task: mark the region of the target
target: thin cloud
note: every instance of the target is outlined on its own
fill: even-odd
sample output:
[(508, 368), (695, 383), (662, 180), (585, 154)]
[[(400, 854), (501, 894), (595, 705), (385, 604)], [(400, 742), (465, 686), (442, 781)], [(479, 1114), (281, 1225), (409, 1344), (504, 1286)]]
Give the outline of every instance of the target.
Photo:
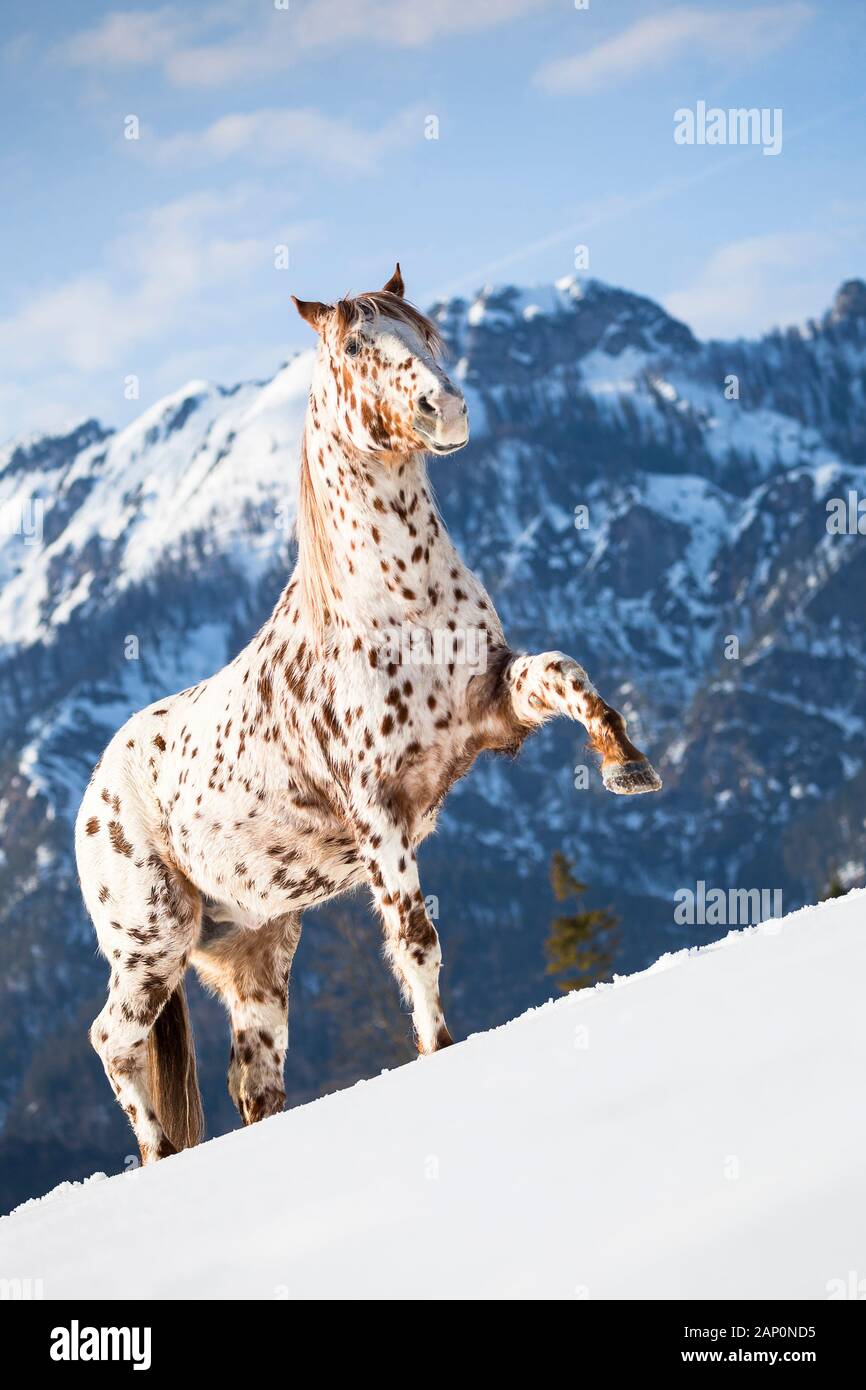
[(179, 86), (213, 87), (278, 72), (312, 54), (362, 44), (393, 48), (419, 48), (439, 38), (501, 26), (548, 6), (553, 0), (390, 0), (294, 0), (287, 9), (278, 10), (257, 0), (235, 0), (234, 4), (198, 6), (192, 14), (173, 7), (110, 13), (99, 23), (59, 45), (54, 56), (69, 64), (105, 69), (159, 65), (169, 80)]
[[(213, 290), (224, 285), (235, 286), (272, 264), (273, 244), (246, 232), (257, 192), (246, 184), (222, 193), (196, 193), (150, 210), (135, 219), (126, 233), (107, 246), (102, 267), (78, 275), (28, 298), (16, 312), (0, 321), (0, 373), (6, 376), (61, 370), (95, 372), (113, 368), (122, 374), (135, 368), (131, 361), (138, 346), (182, 325), (193, 312), (207, 322), (218, 316)], [(311, 233), (312, 225), (301, 223), (278, 228), (272, 240), (292, 245)]]
[[(832, 273), (824, 268), (847, 234), (840, 229), (831, 232), (811, 230), (771, 233), (730, 241), (715, 250), (690, 286), (667, 295), (663, 304), (670, 314), (686, 322), (701, 337), (728, 337), (764, 331), (772, 327), (804, 322), (808, 316), (822, 312), (828, 305), (835, 286)], [(857, 243), (852, 231), (850, 238), (852, 247)]]
[(620, 34), (582, 53), (552, 61), (536, 70), (535, 84), (552, 93), (589, 93), (620, 83), (628, 78), (664, 68), (681, 58), (735, 59), (758, 56), (787, 44), (813, 16), (812, 6), (797, 0), (792, 4), (760, 6), (744, 10), (701, 10), (688, 5), (641, 19)]
[(299, 156), (322, 166), (359, 174), (372, 171), (388, 153), (423, 138), (424, 109), (414, 106), (404, 110), (375, 131), (363, 131), (348, 121), (332, 118), (312, 108), (270, 108), (224, 116), (198, 131), (187, 131), (161, 138), (145, 130), (139, 143), (142, 156), (162, 164), (186, 167), (215, 165), (239, 156), (259, 166), (284, 166), (288, 156)]
[(58, 55), (74, 66), (125, 68), (150, 65), (167, 57), (175, 46), (192, 36), (195, 31), (195, 25), (168, 5), (157, 9), (108, 13), (97, 25), (72, 36), (57, 49)]

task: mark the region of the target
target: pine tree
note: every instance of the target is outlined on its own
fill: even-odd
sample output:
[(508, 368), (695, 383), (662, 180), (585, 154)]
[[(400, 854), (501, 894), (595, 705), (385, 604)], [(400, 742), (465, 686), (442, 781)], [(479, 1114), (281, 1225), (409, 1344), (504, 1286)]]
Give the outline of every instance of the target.
[(830, 874), (828, 883), (820, 899), (822, 901), (843, 896), (849, 891), (844, 886), (837, 870), (833, 869)]
[[(557, 986), (563, 993), (591, 986), (611, 976), (619, 937), (619, 919), (605, 909), (581, 909), (570, 915), (557, 916), (552, 922), (545, 946), (548, 962), (546, 972), (555, 976)], [(573, 864), (560, 850), (551, 857), (550, 878), (553, 893), (557, 903), (579, 898), (586, 890), (586, 885), (577, 880), (573, 873)]]

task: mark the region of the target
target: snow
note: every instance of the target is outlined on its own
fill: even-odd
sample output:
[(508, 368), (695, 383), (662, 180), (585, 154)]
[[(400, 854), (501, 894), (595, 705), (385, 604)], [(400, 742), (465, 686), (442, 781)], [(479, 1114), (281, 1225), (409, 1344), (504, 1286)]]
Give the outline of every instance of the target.
[[(235, 566), (254, 581), (282, 536), (273, 520), (280, 511), (293, 518), (297, 493), (297, 455), (307, 403), (314, 352), (294, 356), (268, 383), (245, 383), (230, 391), (198, 379), (157, 402), (123, 430), (82, 450), (71, 462), (59, 483), (54, 472), (34, 467), (7, 478), (0, 471), (0, 516), (8, 519), (0, 535), (0, 630), (7, 642), (23, 646), (52, 641), (74, 612), (93, 598), (92, 573), (78, 574), (77, 561), (88, 555), (95, 540), (120, 544), (112, 565), (117, 589), (145, 580), (170, 556), (182, 554), (184, 542), (197, 533), (229, 545)], [(73, 485), (90, 485), (87, 494), (52, 541), (33, 546), (15, 531), (14, 521), (34, 498), (63, 502)], [(264, 541), (257, 545), (239, 531), (239, 519), (249, 512), (271, 520)], [(64, 588), (52, 596), (49, 578)]]
[(486, 284), (478, 294), (466, 313), (466, 322), (473, 327), (498, 323), (506, 326), (521, 317), (528, 321), (539, 316), (554, 316), (573, 309), (583, 296), (582, 286), (575, 277), (568, 276), (560, 279), (553, 284), (538, 284), (525, 287)]
[(61, 1189), (0, 1222), (0, 1277), (41, 1277), (47, 1298), (674, 1298), (826, 1298), (830, 1281), (866, 1267), (866, 1210), (862, 1156), (866, 1142), (866, 1111), (860, 1102), (866, 1031), (861, 982), (866, 968), (865, 891), (855, 893), (663, 959), (641, 974), (546, 1005), (491, 1033), (152, 1167)]
[(603, 347), (597, 347), (582, 357), (580, 364), (580, 371), (584, 386), (592, 395), (598, 397), (624, 395), (630, 395), (636, 392), (647, 362), (647, 354), (641, 350), (633, 347), (626, 347), (615, 356), (611, 356)]

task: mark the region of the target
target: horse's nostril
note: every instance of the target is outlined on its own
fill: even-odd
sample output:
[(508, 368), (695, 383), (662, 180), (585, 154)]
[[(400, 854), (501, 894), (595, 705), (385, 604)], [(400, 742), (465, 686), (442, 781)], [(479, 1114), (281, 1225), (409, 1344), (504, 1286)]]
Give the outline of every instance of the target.
[(423, 414), (430, 416), (435, 416), (437, 412), (435, 408), (426, 395), (423, 395), (418, 398), (418, 410)]

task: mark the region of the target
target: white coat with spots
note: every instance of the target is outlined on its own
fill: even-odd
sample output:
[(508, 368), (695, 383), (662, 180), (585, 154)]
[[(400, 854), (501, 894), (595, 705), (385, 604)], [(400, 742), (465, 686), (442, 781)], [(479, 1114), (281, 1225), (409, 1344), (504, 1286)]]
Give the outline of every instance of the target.
[(451, 1043), (439, 996), (440, 945), (419, 884), (416, 852), (449, 788), (485, 749), (515, 752), (528, 734), (559, 713), (584, 724), (610, 791), (627, 794), (658, 790), (658, 775), (627, 738), (623, 718), (602, 700), (577, 662), (558, 652), (527, 656), (510, 651), (491, 601), (448, 537), (429, 490), (425, 455), (450, 453), (466, 444), (469, 425), (463, 396), (443, 372), (435, 327), (405, 300), (399, 266), (383, 291), (330, 305), (294, 302), (320, 337), (301, 454), (297, 566), (269, 621), (231, 663), (213, 676), (134, 715), (107, 747), (86, 791), (76, 825), (76, 851), (83, 894), (111, 971), (108, 1001), (91, 1028), (91, 1038), (148, 1162), (198, 1140), (201, 1115), (182, 981), (190, 962), (227, 1005), (233, 1034), (228, 1088), (246, 1124), (282, 1109), (288, 979), (304, 909), (366, 883), (381, 919), (387, 955), (411, 1008), (418, 1048), (428, 1054)]

